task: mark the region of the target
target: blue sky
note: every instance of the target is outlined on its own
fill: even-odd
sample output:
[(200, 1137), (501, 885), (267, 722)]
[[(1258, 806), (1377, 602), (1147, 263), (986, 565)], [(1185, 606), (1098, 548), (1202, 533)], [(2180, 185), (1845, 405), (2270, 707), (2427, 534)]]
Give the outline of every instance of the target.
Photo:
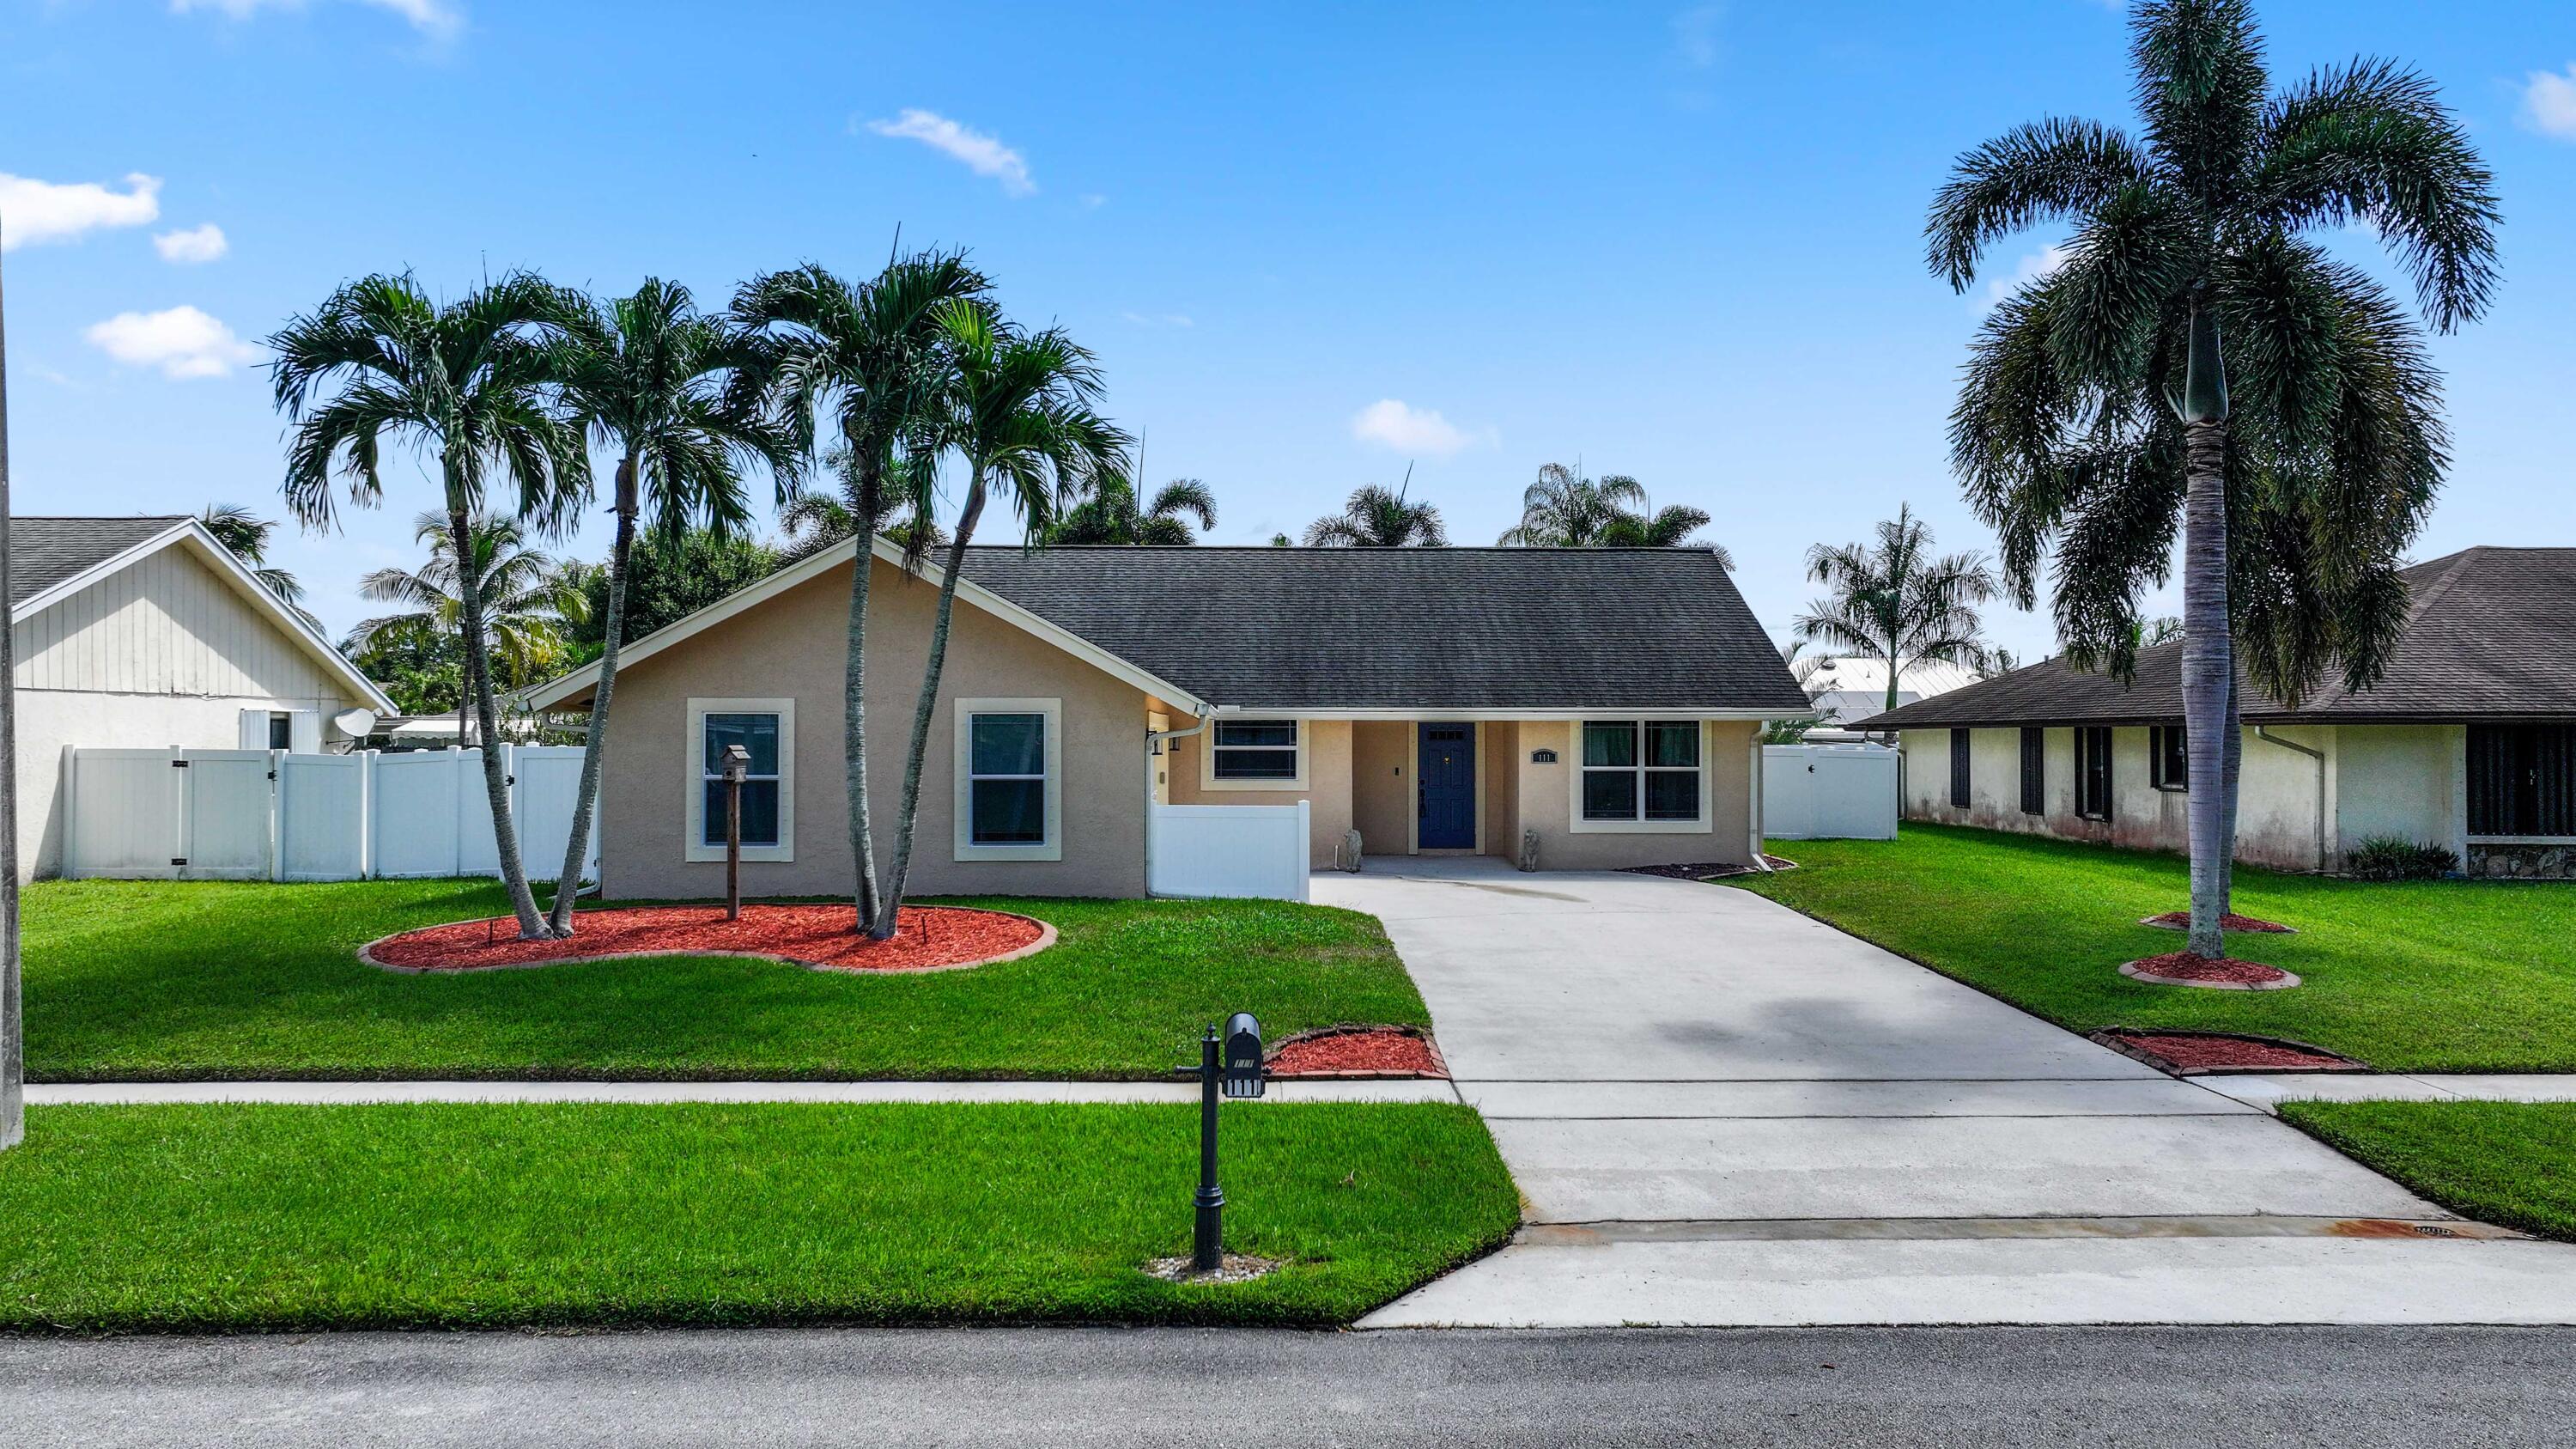
[[(1640, 477), (1656, 499), (1706, 508), (1757, 613), (1779, 631), (1808, 596), (1799, 558), (1812, 541), (1853, 539), (1908, 500), (1957, 548), (1987, 544), (1946, 472), (1941, 427), (1984, 290), (1960, 299), (1922, 268), (1923, 208), (1960, 150), (2050, 112), (2128, 119), (2122, 16), (2098, 0), (1680, 7), (1449, 6), (527, 5), (475, 0), (0, 0), (0, 202), (12, 203), (6, 261), (17, 505), (25, 512), (189, 511), (217, 499), (275, 511), (282, 453), (256, 341), (351, 275), (408, 267), (446, 294), (520, 266), (607, 292), (664, 274), (719, 302), (750, 272), (812, 258), (857, 273), (881, 263), (892, 237), (970, 247), (1020, 318), (1062, 321), (1103, 354), (1115, 416), (1146, 433), (1148, 477), (1199, 476), (1218, 493), (1221, 543), (1296, 531), (1360, 483), (1400, 480), (1444, 508), (1456, 542), (1485, 543), (1516, 519), (1519, 489), (1551, 459)], [(2277, 75), (2366, 53), (2400, 57), (2434, 76), (2496, 169), (2506, 211), (2503, 287), (2489, 321), (2435, 346), (2448, 375), (2458, 463), (2419, 556), (2479, 543), (2576, 544), (2569, 490), (2569, 326), (2576, 318), (2576, 6), (2412, 0), (2278, 0), (2262, 7)], [(366, 612), (352, 586), (366, 569), (414, 557), (407, 520), (434, 495), (424, 475), (397, 472), (391, 507), (281, 550), (335, 630)], [(2046, 652), (2047, 621), (1995, 610), (1992, 633), (2019, 653)], [(2005, 247), (1992, 275), (2036, 263), (2045, 233)], [(567, 549), (603, 550), (596, 523)]]

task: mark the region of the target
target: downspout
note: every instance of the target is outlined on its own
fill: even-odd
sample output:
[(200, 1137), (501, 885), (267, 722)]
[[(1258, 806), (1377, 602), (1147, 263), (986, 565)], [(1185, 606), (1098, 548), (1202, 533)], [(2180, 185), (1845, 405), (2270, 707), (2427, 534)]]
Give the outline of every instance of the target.
[(2326, 783), (2326, 757), (2321, 751), (2269, 733), (2267, 726), (2258, 724), (2255, 728), (2256, 738), (2310, 757), (2315, 762), (2317, 785), (2317, 870), (2320, 875), (2329, 873), (2328, 829)]
[(1146, 895), (1152, 896), (1152, 870), (1157, 851), (1157, 835), (1155, 789), (1156, 762), (1164, 742), (1200, 734), (1208, 728), (1217, 712), (1216, 707), (1206, 705), (1207, 713), (1195, 715), (1196, 723), (1186, 729), (1162, 731), (1148, 730), (1144, 766), (1144, 859)]

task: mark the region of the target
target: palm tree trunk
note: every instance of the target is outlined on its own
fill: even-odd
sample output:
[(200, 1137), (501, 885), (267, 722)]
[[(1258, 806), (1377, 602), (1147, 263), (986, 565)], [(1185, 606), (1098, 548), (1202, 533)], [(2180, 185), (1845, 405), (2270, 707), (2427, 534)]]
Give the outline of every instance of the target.
[[(482, 747), (481, 760), (495, 837), (497, 864), (523, 939), (546, 939), (551, 931), (537, 910), (525, 872), (508, 798), (508, 780), (503, 763), (494, 687), (483, 629), (483, 610), (467, 511), (450, 503), (451, 544), (455, 551), (460, 620), (464, 638), (469, 688)], [(451, 501), (462, 496), (451, 489)]]
[(2228, 834), (2230, 793), (2226, 787), (2229, 705), (2234, 671), (2229, 617), (2225, 487), (2226, 423), (2206, 418), (2187, 424), (2187, 486), (2185, 516), (2183, 685), (2188, 761), (2188, 818), (2191, 920), (2187, 950), (2212, 960), (2225, 955), (2221, 918), (2225, 911), (2232, 838)]
[(924, 675), (912, 727), (896, 825), (896, 841), (891, 870), (882, 890), (870, 936), (880, 941), (894, 937), (915, 836), (917, 808), (926, 747), (934, 718), (963, 556), (986, 498), (980, 468), (974, 470), (954, 538), (948, 550)]
[[(13, 629), (0, 626), (0, 1151), (23, 1140), (24, 1024), (22, 1006), (18, 868), (17, 797)], [(0, 328), (0, 599), (11, 598), (8, 564), (10, 507), (4, 326)]]
[(1895, 650), (1890, 649), (1885, 657), (1888, 675), (1885, 696), (1885, 710), (1891, 712), (1898, 708), (1899, 686), (1898, 659)]
[(872, 490), (863, 484), (857, 503), (859, 524), (854, 555), (848, 619), (845, 637), (845, 784), (849, 837), (854, 866), (854, 932), (872, 931), (878, 911), (878, 887), (869, 796), (865, 698), (867, 617), (873, 564)]
[(615, 504), (616, 522), (609, 564), (602, 650), (566, 850), (548, 920), (549, 930), (557, 937), (573, 936), (574, 907), (591, 832), (593, 811), (604, 766), (606, 728), (622, 639), (624, 601), (638, 507), (640, 452), (632, 447), (618, 469)]
[(2241, 717), (2241, 691), (2231, 670), (2226, 715), (2225, 749), (2222, 767), (2222, 787), (2224, 795), (2224, 835), (2229, 847), (2223, 862), (2219, 902), (2222, 916), (2232, 908), (2233, 845), (2236, 841), (2239, 814), (2243, 724)]

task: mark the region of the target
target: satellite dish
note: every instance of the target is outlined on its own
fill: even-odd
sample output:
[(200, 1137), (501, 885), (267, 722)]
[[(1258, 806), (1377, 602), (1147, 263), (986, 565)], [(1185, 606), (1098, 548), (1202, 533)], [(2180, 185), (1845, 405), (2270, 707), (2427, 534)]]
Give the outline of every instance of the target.
[(343, 711), (333, 717), (333, 725), (345, 736), (352, 739), (363, 739), (373, 733), (377, 722), (377, 717), (371, 710), (361, 707)]

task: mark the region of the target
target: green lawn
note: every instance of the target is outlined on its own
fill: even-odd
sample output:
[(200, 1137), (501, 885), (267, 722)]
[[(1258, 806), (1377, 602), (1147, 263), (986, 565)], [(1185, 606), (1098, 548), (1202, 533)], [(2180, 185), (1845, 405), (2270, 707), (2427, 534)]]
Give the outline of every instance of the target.
[(2454, 1102), (2282, 1103), (2280, 1116), (2442, 1206), (2476, 1219), (2555, 1238), (2576, 1241), (2576, 1103)]
[(2449, 882), (2374, 884), (2238, 870), (2235, 909), (2299, 928), (2299, 936), (2231, 935), (2231, 953), (2298, 972), (2305, 984), (2286, 991), (2243, 992), (2152, 986), (2116, 975), (2118, 963), (2182, 946), (2180, 934), (2135, 925), (2139, 917), (2187, 905), (2186, 865), (2179, 859), (1985, 831), (1907, 824), (1897, 842), (1815, 841), (1781, 845), (1802, 869), (1737, 883), (1972, 984), (2073, 1030), (2139, 1026), (2231, 1030), (2306, 1040), (2390, 1071), (2576, 1071), (2576, 884)]
[(578, 1105), (482, 1105), (59, 1107), (31, 1109), (25, 1145), (0, 1156), (0, 1330), (229, 1330), (547, 1325), (1068, 1321), (1339, 1324), (1504, 1241), (1519, 1218), (1512, 1184), (1477, 1114), (1453, 1105), (1233, 1105), (1225, 1110), (1228, 1247), (1287, 1260), (1287, 1267), (1250, 1284), (1182, 1286), (1145, 1276), (1143, 1262), (1187, 1252), (1196, 1164), (1196, 1107), (1084, 1105)]
[(1030, 958), (957, 972), (877, 976), (817, 972), (755, 959), (645, 958), (448, 976), (387, 974), (354, 958), (362, 942), (413, 926), (507, 913), (502, 892), (488, 881), (434, 880), (306, 884), (98, 881), (40, 883), (25, 892), (24, 943), (28, 1074), (38, 1080), (303, 1077), (994, 1078), (1150, 1078), (1196, 1056), (1196, 1030), (1234, 1010), (1254, 1011), (1270, 1035), (1343, 1022), (1428, 1024), (1427, 1011), (1376, 921), (1358, 913), (1282, 902), (975, 900), (1054, 922), (1059, 944)]

